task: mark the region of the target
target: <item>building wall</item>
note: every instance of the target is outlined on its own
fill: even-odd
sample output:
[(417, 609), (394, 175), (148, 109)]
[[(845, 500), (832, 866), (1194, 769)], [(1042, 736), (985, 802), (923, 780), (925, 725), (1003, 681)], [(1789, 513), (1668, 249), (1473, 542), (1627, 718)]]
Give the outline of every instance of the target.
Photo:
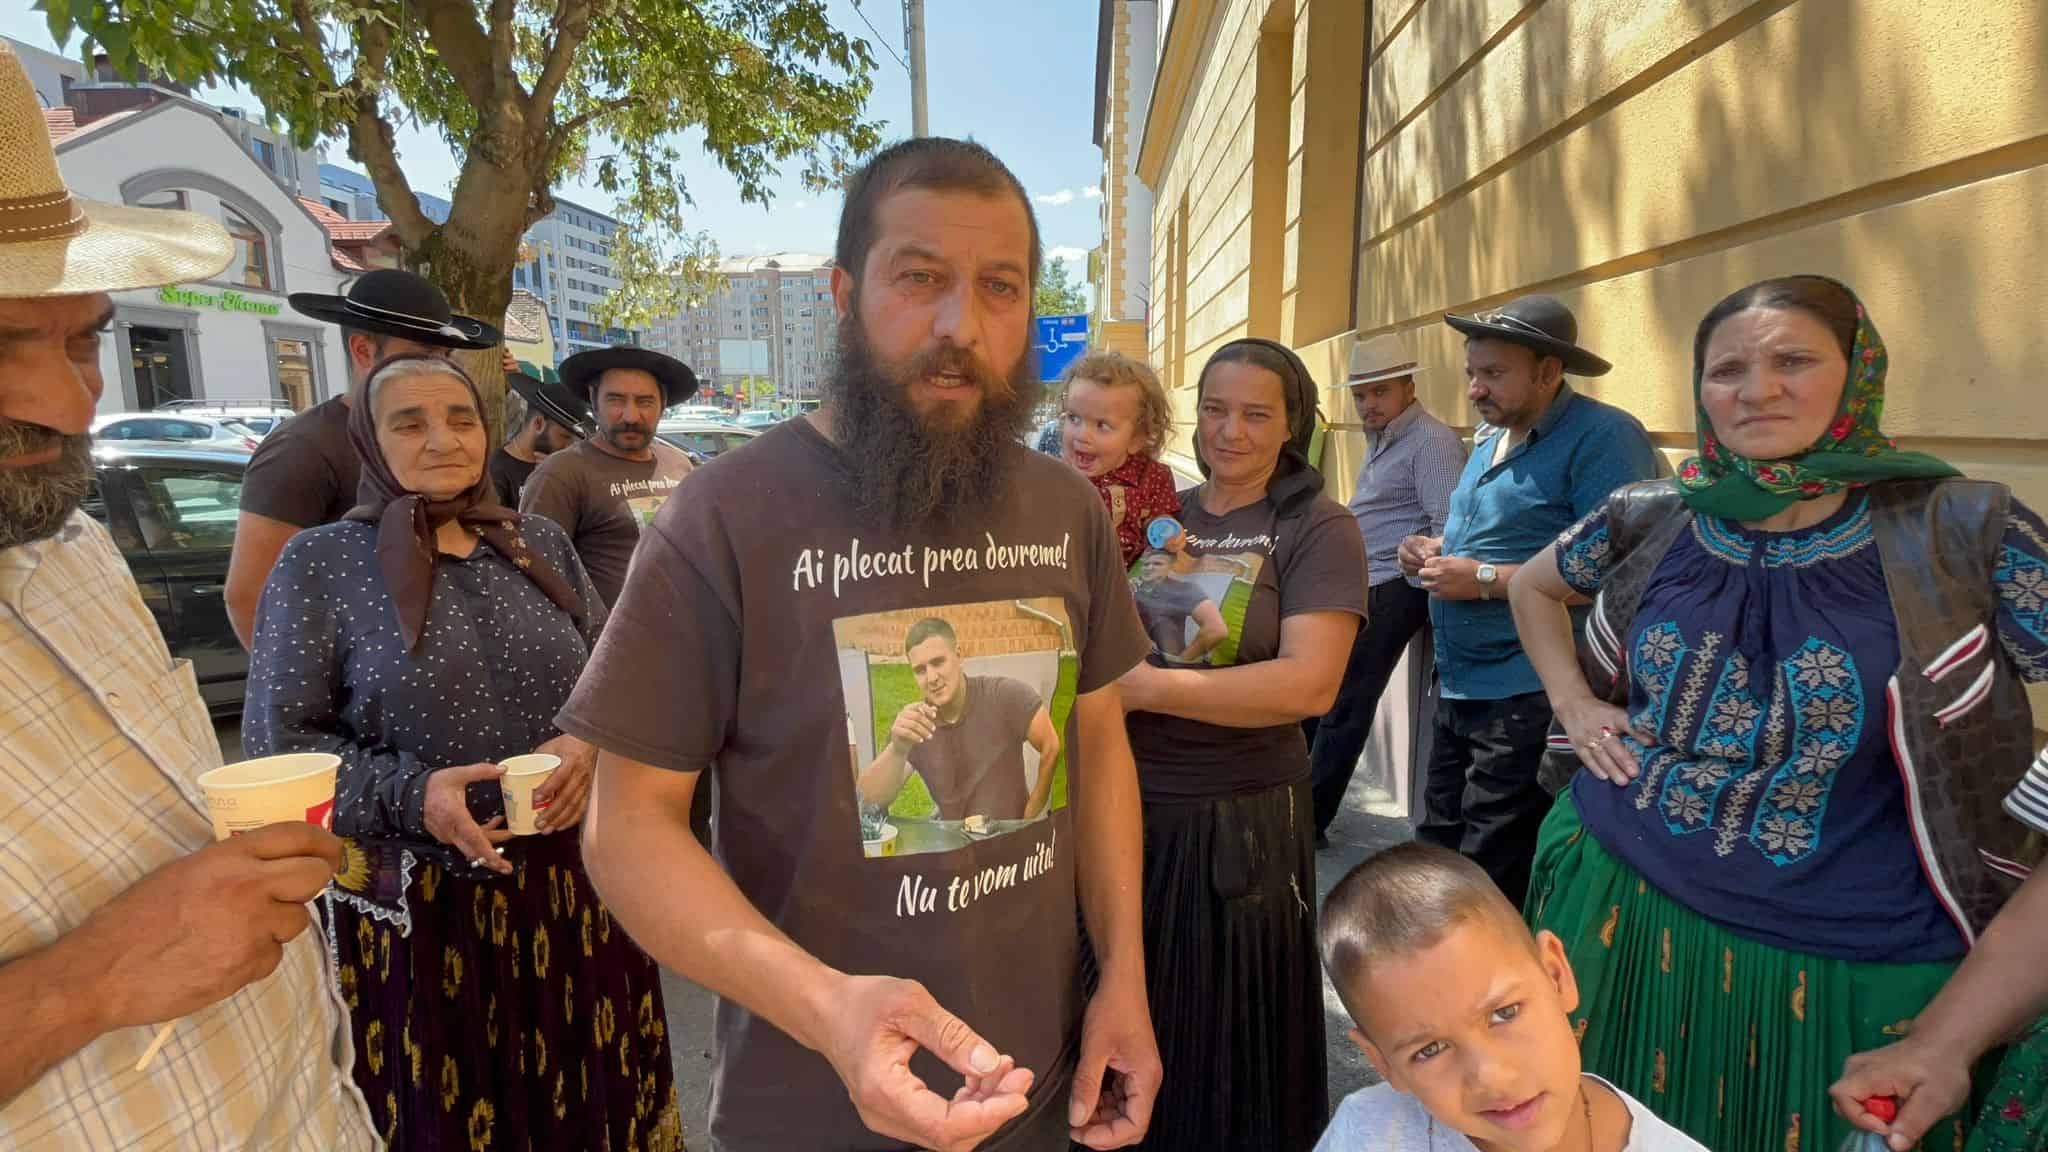
[(1113, 0), (1112, 41), (1103, 130), (1102, 218), (1104, 240), (1098, 289), (1098, 316), (1104, 322), (1145, 321), (1150, 294), (1152, 191), (1136, 176), (1136, 151), (1151, 93), (1156, 65), (1156, 28), (1158, 8), (1157, 0)]
[[(726, 283), (703, 304), (654, 324), (648, 336), (649, 346), (690, 363), (711, 392), (751, 376), (764, 376), (775, 381), (777, 400), (818, 400), (836, 351), (837, 327), (830, 296), (830, 264), (824, 257), (791, 254), (726, 261), (721, 270)], [(743, 342), (766, 353), (763, 369), (756, 371), (748, 358), (727, 358), (721, 354), (721, 342)]]
[(607, 328), (597, 323), (597, 309), (605, 297), (620, 286), (611, 257), (611, 246), (621, 225), (617, 220), (601, 212), (558, 198), (556, 209), (526, 232), (525, 241), (534, 251), (534, 261), (514, 270), (514, 284), (539, 294), (546, 302), (557, 345), (563, 358), (581, 351), (640, 340), (639, 334), (615, 327)]
[[(345, 352), (331, 326), (292, 313), (286, 300), (287, 292), (339, 293), (347, 276), (332, 266), (326, 234), (291, 196), (256, 165), (206, 109), (180, 104), (148, 110), (133, 124), (114, 124), (58, 143), (59, 166), (68, 187), (84, 197), (121, 204), (124, 187), (157, 175), (173, 181), (169, 186), (184, 193), (188, 209), (220, 220), (223, 198), (260, 226), (278, 225), (265, 239), (271, 247), (272, 286), (267, 290), (224, 279), (187, 286), (217, 300), (212, 305), (165, 301), (157, 290), (116, 293), (117, 324), (144, 323), (192, 331), (198, 369), (193, 389), (197, 398), (252, 399), (273, 396), (270, 337), (277, 334), (311, 341), (322, 361), (315, 399), (325, 398), (347, 386)], [(106, 387), (99, 409), (122, 412), (135, 404), (125, 385), (125, 339), (115, 338), (103, 343), (102, 368)], [(218, 304), (229, 290), (267, 311), (228, 310)], [(206, 179), (187, 183), (166, 173), (197, 173)]]
[[(1239, 334), (1274, 335), (1296, 346), (1325, 386), (1324, 413), (1339, 423), (1325, 468), (1343, 495), (1361, 447), (1338, 383), (1352, 340), (1394, 330), (1412, 334), (1425, 368), (1421, 396), (1435, 414), (1469, 428), (1458, 338), (1440, 323), (1444, 312), (1486, 309), (1528, 292), (1553, 292), (1578, 312), (1584, 342), (1617, 365), (1584, 390), (1633, 410), (1674, 454), (1694, 442), (1689, 353), (1696, 320), (1722, 295), (1764, 276), (1810, 271), (1840, 277), (1860, 293), (1892, 351), (1886, 429), (1907, 446), (1940, 453), (1971, 474), (2010, 483), (2029, 502), (2048, 507), (2048, 426), (2035, 416), (2031, 385), (2048, 371), (2037, 329), (2048, 271), (2048, 5), (1997, 0), (1482, 0), (1174, 0), (1139, 169), (1156, 191), (1149, 350), (1169, 381), (1186, 390), (1207, 353)], [(1351, 195), (1327, 155), (1344, 147), (1343, 76), (1362, 78), (1363, 111), (1351, 113)], [(1278, 103), (1288, 118), (1283, 179), (1268, 170)], [(1274, 98), (1283, 64), (1293, 86)], [(1333, 278), (1331, 252), (1350, 266)]]

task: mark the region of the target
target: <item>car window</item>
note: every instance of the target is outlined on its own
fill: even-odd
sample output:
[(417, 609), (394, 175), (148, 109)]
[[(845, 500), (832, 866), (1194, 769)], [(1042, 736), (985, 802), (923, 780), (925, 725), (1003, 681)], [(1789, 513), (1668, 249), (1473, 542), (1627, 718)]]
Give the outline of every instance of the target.
[(698, 431), (683, 431), (672, 434), (672, 438), (684, 448), (705, 456), (715, 456), (723, 450), (723, 438), (714, 433)]
[(266, 435), (276, 425), (277, 421), (274, 417), (241, 417), (237, 422), (250, 430), (259, 437)]
[(157, 552), (232, 548), (238, 516), (242, 476), (241, 471), (196, 465), (143, 464), (135, 472), (141, 482), (136, 511), (146, 545)]
[(174, 420), (159, 421), (162, 438), (177, 440), (202, 440), (211, 439), (214, 434), (214, 426), (190, 421)]

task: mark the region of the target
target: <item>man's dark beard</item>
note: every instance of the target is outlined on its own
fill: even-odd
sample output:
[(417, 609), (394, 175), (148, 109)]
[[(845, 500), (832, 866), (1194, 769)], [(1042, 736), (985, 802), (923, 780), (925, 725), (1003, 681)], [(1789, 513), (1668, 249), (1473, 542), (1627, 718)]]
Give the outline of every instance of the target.
[(0, 421), (0, 460), (42, 452), (55, 443), (62, 443), (62, 455), (45, 463), (19, 468), (0, 468), (0, 550), (53, 537), (93, 488), (94, 472), (89, 435), (64, 436), (43, 426), (12, 421)]
[[(932, 528), (957, 520), (973, 520), (992, 508), (1002, 481), (1001, 457), (1006, 445), (1017, 443), (1039, 399), (1040, 384), (1030, 376), (1031, 359), (1022, 355), (1007, 381), (970, 353), (948, 346), (922, 353), (900, 366), (881, 363), (866, 342), (856, 308), (840, 324), (838, 357), (827, 385), (835, 438), (845, 450), (855, 473), (857, 506), (863, 518), (903, 532)], [(924, 377), (949, 370), (965, 375), (982, 397), (973, 418), (957, 426), (920, 416), (909, 400), (909, 389)]]

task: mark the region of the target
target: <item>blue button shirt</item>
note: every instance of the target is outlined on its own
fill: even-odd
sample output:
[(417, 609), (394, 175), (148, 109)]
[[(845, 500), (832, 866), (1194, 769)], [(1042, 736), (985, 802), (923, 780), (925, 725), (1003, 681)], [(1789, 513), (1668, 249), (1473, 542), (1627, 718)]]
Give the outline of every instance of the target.
[[(1526, 439), (1496, 465), (1493, 461), (1501, 428), (1482, 427), (1452, 499), (1443, 541), (1443, 554), (1498, 564), (1523, 564), (1601, 504), (1619, 486), (1660, 475), (1664, 466), (1642, 424), (1630, 413), (1576, 393), (1566, 384)], [(1493, 700), (1542, 691), (1541, 681), (1522, 650), (1502, 587), (1488, 600), (1430, 600), (1442, 696), (1456, 699)]]

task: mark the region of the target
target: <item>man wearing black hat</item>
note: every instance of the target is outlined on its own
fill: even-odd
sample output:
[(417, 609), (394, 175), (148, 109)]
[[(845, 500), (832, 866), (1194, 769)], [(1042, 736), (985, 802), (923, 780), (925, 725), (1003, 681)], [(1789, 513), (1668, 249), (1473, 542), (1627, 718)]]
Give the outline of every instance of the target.
[(1578, 345), (1576, 318), (1553, 297), (1530, 295), (1489, 314), (1446, 316), (1448, 325), (1466, 336), (1468, 395), (1483, 422), (1451, 502), (1443, 537), (1409, 536), (1400, 547), (1401, 569), (1429, 592), (1441, 690), (1420, 837), (1459, 851), (1478, 862), (1517, 905), (1526, 892), (1538, 828), (1550, 803), (1536, 776), (1552, 714), (1540, 681), (1521, 648), (1507, 600), (1508, 580), (1516, 568), (1602, 502), (1617, 487), (1660, 474), (1662, 463), (1641, 423), (1629, 413), (1573, 391), (1565, 375), (1603, 376), (1611, 365)]
[(578, 353), (564, 361), (560, 370), (565, 389), (591, 407), (597, 431), (590, 439), (548, 457), (535, 469), (522, 494), (520, 511), (551, 518), (567, 532), (606, 606), (616, 604), (641, 530), (692, 467), (684, 452), (657, 439), (655, 434), (662, 411), (692, 397), (699, 383), (689, 366), (671, 357), (635, 347), (615, 347)]
[(518, 509), (523, 489), (541, 461), (552, 454), (571, 448), (588, 434), (588, 409), (557, 379), (542, 380), (542, 374), (552, 377), (554, 372), (515, 361), (508, 352), (505, 365), (508, 387), (506, 425), (512, 431), (506, 442), (493, 453), (487, 465), (498, 505), (511, 509)]
[(355, 279), (346, 295), (292, 293), (288, 303), (300, 314), (340, 326), (350, 365), (350, 389), (289, 419), (264, 439), (249, 463), (243, 485), (235, 542), (224, 592), (229, 618), (244, 648), (251, 644), (255, 611), (265, 582), (288, 540), (300, 530), (338, 521), (356, 503), (360, 466), (348, 436), (348, 408), (370, 369), (386, 356), (402, 354), (444, 355), (452, 349), (478, 350), (495, 346), (502, 340), (496, 327), (453, 313), (444, 292), (421, 276), (399, 269), (377, 269)]

